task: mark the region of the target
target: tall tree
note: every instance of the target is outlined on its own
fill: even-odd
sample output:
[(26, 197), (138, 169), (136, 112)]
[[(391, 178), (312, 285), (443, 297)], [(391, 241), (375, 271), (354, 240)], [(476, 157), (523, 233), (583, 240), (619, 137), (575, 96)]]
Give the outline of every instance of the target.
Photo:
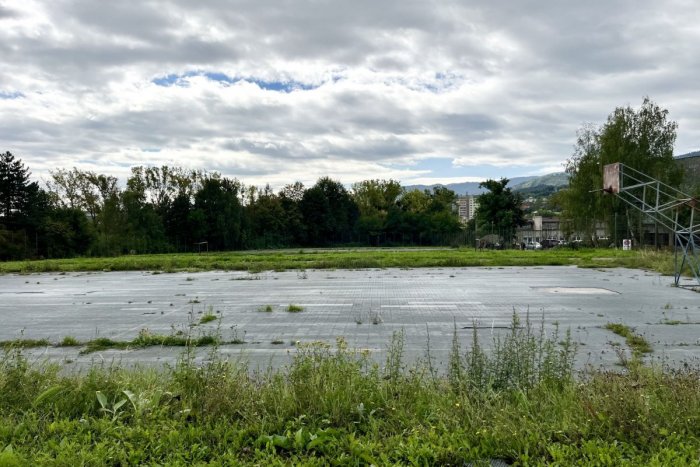
[(357, 206), (341, 183), (326, 177), (319, 179), (314, 186), (304, 192), (300, 205), (307, 231), (307, 242), (312, 245), (320, 245), (350, 241), (354, 233), (359, 212)]
[(5, 222), (10, 222), (27, 209), (29, 193), (31, 191), (29, 179), (30, 172), (20, 159), (15, 159), (14, 155), (8, 151), (4, 153), (0, 153), (0, 214), (4, 219)]
[(278, 194), (279, 199), (282, 211), (284, 230), (285, 228), (285, 243), (288, 245), (300, 245), (305, 242), (306, 234), (306, 228), (303, 215), (301, 209), (301, 203), (305, 190), (304, 185), (298, 181), (294, 183), (286, 185)]
[(0, 259), (15, 259), (38, 256), (40, 248), (39, 232), (47, 214), (49, 206), (48, 197), (36, 182), (29, 182), (29, 170), (20, 159), (16, 159), (10, 152), (0, 153), (0, 228), (2, 232), (0, 236)]
[(211, 248), (218, 249), (233, 249), (242, 247), (241, 227), (242, 219), (242, 209), (239, 197), (241, 190), (241, 186), (238, 180), (221, 177), (216, 174), (204, 180), (201, 188), (195, 195), (195, 208), (190, 214), (190, 220), (193, 224), (193, 235), (199, 235), (194, 241), (208, 241)]
[(398, 201), (403, 193), (403, 189), (398, 181), (392, 180), (366, 180), (352, 185), (352, 197), (358, 206), (359, 210), (359, 215), (358, 228), (361, 238), (367, 238), (372, 244), (379, 243), (375, 240), (382, 234), (386, 234), (388, 229), (387, 221), (390, 211), (398, 208)]
[(633, 234), (642, 242), (641, 215), (629, 210), (618, 198), (595, 195), (603, 186), (603, 165), (619, 162), (673, 186), (677, 185), (682, 180), (682, 171), (673, 161), (673, 147), (676, 137), (677, 123), (668, 119), (668, 112), (646, 97), (638, 110), (628, 107), (618, 107), (608, 117), (607, 121), (599, 128), (588, 126), (579, 131), (574, 153), (567, 162), (566, 170), (570, 175), (570, 187), (563, 196), (564, 215), (580, 230), (593, 232), (597, 223), (608, 221), (609, 231), (613, 231), (616, 225)]
[(176, 251), (187, 251), (192, 247), (195, 240), (193, 230), (191, 214), (193, 208), (190, 196), (183, 192), (178, 194), (173, 200), (164, 216), (165, 232)]
[(104, 208), (106, 203), (119, 198), (119, 190), (116, 177), (78, 169), (74, 167), (72, 170), (60, 169), (50, 172), (52, 179), (48, 184), (49, 188), (53, 193), (62, 207), (79, 208), (86, 212), (93, 221), (97, 221), (98, 216)]
[(280, 197), (273, 192), (268, 184), (263, 190), (258, 189), (254, 198), (246, 207), (247, 218), (250, 234), (247, 241), (249, 247), (257, 248), (280, 247), (289, 245), (285, 222), (285, 214)]
[(519, 194), (514, 192), (508, 187), (509, 179), (502, 178), (498, 181), (489, 179), (479, 185), (480, 188), (485, 188), (489, 190), (478, 197), (479, 205), (476, 212), (477, 223), (482, 231), (496, 233), (504, 237), (504, 240), (510, 242), (515, 235), (516, 228), (525, 224), (524, 215), (521, 206), (522, 200)]

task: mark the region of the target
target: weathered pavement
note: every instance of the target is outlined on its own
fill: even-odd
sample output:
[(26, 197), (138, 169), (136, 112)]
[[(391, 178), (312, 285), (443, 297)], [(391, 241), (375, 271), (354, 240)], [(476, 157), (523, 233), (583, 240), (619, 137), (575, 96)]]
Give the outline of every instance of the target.
[[(424, 356), (429, 340), (430, 352), (438, 364), (445, 360), (450, 349), (455, 323), (463, 350), (471, 344), (474, 322), (484, 348), (510, 323), (514, 309), (523, 318), (528, 310), (536, 328), (544, 315), (545, 330), (551, 333), (557, 323), (561, 334), (568, 328), (579, 345), (577, 363), (611, 366), (618, 362), (616, 348), (627, 349), (623, 339), (602, 328), (608, 322), (630, 325), (654, 346), (652, 357), (676, 364), (700, 358), (700, 294), (671, 286), (672, 278), (637, 270), (619, 269), (594, 270), (571, 267), (505, 267), (501, 268), (454, 268), (363, 270), (321, 270), (260, 273), (216, 272), (161, 274), (130, 272), (13, 275), (0, 276), (0, 340), (46, 338), (55, 343), (70, 335), (83, 342), (99, 336), (128, 341), (147, 328), (150, 332), (167, 334), (181, 330), (197, 333), (219, 331), (225, 340), (242, 339), (246, 344), (222, 346), (221, 354), (245, 360), (253, 366), (284, 365), (295, 352), (295, 342), (324, 341), (333, 344), (337, 337), (344, 337), (351, 348), (368, 349), (378, 358), (382, 358), (393, 332), (404, 329), (406, 362)], [(30, 350), (32, 356), (80, 365), (96, 360), (117, 360), (125, 364), (142, 363), (174, 362), (183, 349), (153, 347), (145, 349), (104, 351), (94, 354), (78, 355), (78, 349), (49, 347)], [(219, 321), (191, 327), (209, 309), (222, 317)], [(291, 303), (305, 309), (297, 314), (285, 311)], [(272, 312), (258, 311), (270, 304)]]

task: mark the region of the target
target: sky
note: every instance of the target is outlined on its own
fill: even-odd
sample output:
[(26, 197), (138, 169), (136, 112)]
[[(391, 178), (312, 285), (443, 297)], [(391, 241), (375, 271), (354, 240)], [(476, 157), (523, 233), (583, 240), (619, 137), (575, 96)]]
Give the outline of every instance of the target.
[(572, 153), (577, 129), (588, 123), (601, 124), (617, 106), (639, 107), (645, 95), (670, 112), (668, 117), (678, 122), (677, 155), (700, 149), (700, 3), (696, 0), (475, 0), (471, 1), (359, 0), (230, 0), (121, 0), (0, 0), (0, 151), (10, 151), (30, 168), (35, 179), (48, 180), (53, 169), (74, 167), (117, 176), (123, 183), (134, 165), (165, 165), (216, 171), (250, 185), (279, 187), (299, 180), (309, 186), (324, 175), (348, 184), (367, 179), (394, 179), (406, 184), (448, 183), (559, 172)]

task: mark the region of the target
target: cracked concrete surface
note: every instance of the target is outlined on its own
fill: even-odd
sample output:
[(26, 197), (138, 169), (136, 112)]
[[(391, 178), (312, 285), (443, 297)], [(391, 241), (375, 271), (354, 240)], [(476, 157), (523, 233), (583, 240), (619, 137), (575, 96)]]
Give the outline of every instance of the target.
[[(351, 347), (368, 350), (381, 361), (394, 331), (405, 331), (405, 362), (424, 357), (429, 338), (431, 354), (438, 364), (447, 360), (455, 324), (463, 350), (471, 344), (474, 324), (482, 345), (488, 348), (494, 337), (506, 332), (514, 310), (522, 317), (527, 313), (536, 328), (544, 317), (545, 332), (552, 333), (557, 324), (561, 335), (569, 328), (578, 345), (577, 364), (613, 366), (619, 361), (616, 348), (627, 349), (624, 339), (602, 328), (608, 322), (620, 322), (633, 328), (653, 345), (654, 353), (646, 358), (679, 364), (700, 359), (700, 293), (671, 286), (673, 279), (653, 273), (626, 269), (584, 269), (555, 266), (549, 267), (444, 268), (361, 270), (318, 270), (259, 273), (221, 272), (158, 274), (146, 272), (115, 272), (15, 275), (0, 276), (0, 341), (21, 338), (60, 340), (69, 335), (85, 342), (98, 336), (130, 341), (143, 329), (164, 334), (180, 331), (195, 333), (220, 332), (225, 340), (242, 339), (246, 344), (221, 346), (220, 352), (227, 357), (243, 359), (253, 367), (283, 366), (296, 351), (293, 343), (316, 341), (332, 342), (343, 336)], [(31, 356), (82, 366), (93, 361), (116, 360), (125, 364), (174, 362), (182, 352), (181, 348), (159, 348), (107, 351), (79, 356), (77, 348), (45, 347), (28, 350)], [(210, 310), (222, 319), (197, 326), (200, 315)], [(303, 307), (303, 312), (291, 313), (286, 311), (290, 303)], [(259, 311), (269, 306), (272, 312)]]

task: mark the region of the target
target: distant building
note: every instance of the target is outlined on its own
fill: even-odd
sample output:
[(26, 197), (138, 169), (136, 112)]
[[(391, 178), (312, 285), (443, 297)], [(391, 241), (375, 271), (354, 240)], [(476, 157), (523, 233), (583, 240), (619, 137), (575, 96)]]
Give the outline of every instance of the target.
[(470, 220), (474, 218), (477, 209), (479, 204), (477, 196), (468, 195), (466, 196), (459, 196), (456, 201), (457, 210), (460, 221), (466, 224)]
[(525, 226), (519, 228), (516, 233), (516, 237), (519, 244), (529, 244), (546, 240), (555, 241), (557, 242), (565, 239), (560, 219), (559, 217), (533, 216)]
[(595, 232), (591, 238), (586, 238), (581, 232), (575, 232), (567, 236), (565, 232), (567, 230), (564, 225), (563, 221), (557, 216), (533, 216), (526, 225), (517, 229), (516, 234), (517, 243), (525, 245), (535, 243), (549, 242), (550, 246), (560, 241), (575, 242), (583, 242), (587, 243), (595, 241), (607, 240), (609, 235), (606, 224), (602, 222), (597, 222), (595, 226)]

